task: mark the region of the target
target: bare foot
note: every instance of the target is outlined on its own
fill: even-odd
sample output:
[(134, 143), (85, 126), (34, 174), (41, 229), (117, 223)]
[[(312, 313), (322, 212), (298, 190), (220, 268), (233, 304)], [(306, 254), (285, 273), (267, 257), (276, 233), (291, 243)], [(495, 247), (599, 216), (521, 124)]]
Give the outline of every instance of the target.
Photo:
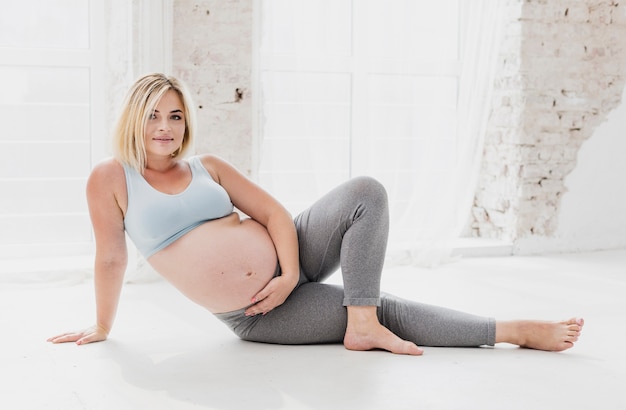
[(582, 330), (584, 323), (583, 318), (572, 318), (566, 321), (556, 322), (533, 321), (529, 320), (504, 322), (498, 322), (496, 326), (496, 343), (501, 342), (506, 342), (533, 349), (549, 351), (562, 351), (571, 348), (578, 339)]
[(409, 341), (403, 340), (388, 329), (380, 324), (376, 316), (376, 307), (356, 307), (350, 306), (348, 309), (348, 324), (344, 338), (344, 346), (350, 350), (364, 351), (376, 349), (383, 349), (397, 354), (416, 355), (422, 355), (424, 351), (415, 344)]

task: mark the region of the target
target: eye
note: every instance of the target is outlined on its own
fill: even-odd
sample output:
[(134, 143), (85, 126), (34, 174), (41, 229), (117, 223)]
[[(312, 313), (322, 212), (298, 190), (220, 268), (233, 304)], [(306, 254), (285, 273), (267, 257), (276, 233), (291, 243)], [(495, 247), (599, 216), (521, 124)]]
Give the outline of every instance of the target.
[(182, 120), (182, 116), (178, 115), (173, 115), (172, 114), (171, 119), (176, 120)]
[(157, 118), (155, 113), (153, 113), (149, 115), (148, 119), (153, 120)]

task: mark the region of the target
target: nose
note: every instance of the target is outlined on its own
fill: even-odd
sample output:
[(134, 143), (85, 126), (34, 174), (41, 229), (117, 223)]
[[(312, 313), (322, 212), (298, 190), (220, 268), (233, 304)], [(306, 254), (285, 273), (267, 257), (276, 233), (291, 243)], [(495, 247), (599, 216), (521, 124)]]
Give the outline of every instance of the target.
[(168, 119), (166, 118), (162, 118), (159, 124), (159, 130), (162, 131), (166, 131), (170, 129), (170, 125)]

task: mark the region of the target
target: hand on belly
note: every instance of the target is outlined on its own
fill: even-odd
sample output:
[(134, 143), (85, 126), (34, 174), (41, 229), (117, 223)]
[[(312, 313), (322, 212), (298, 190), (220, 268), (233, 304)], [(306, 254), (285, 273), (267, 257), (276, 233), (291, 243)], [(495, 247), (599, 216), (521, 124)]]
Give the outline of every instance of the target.
[(173, 284), (184, 294), (195, 302), (216, 313), (236, 310), (250, 305), (252, 297), (262, 289), (274, 276), (277, 265), (277, 258), (274, 246), (265, 228), (253, 220), (246, 220), (242, 222), (212, 224), (218, 220), (206, 223), (188, 233), (166, 248), (151, 257), (149, 261), (156, 271)]

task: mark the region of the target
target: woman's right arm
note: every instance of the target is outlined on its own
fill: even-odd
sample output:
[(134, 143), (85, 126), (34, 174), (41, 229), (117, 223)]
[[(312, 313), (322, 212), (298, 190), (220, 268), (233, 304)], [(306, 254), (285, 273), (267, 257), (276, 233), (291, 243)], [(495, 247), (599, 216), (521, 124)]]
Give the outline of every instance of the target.
[(74, 332), (68, 332), (47, 339), (53, 343), (75, 342), (79, 345), (106, 340), (114, 322), (122, 286), (124, 274), (127, 264), (127, 252), (122, 209), (126, 208), (125, 182), (123, 168), (115, 160), (110, 160), (96, 166), (89, 177), (87, 184), (87, 199), (96, 242), (96, 251), (94, 267), (94, 279), (96, 302), (96, 324), (86, 329)]

